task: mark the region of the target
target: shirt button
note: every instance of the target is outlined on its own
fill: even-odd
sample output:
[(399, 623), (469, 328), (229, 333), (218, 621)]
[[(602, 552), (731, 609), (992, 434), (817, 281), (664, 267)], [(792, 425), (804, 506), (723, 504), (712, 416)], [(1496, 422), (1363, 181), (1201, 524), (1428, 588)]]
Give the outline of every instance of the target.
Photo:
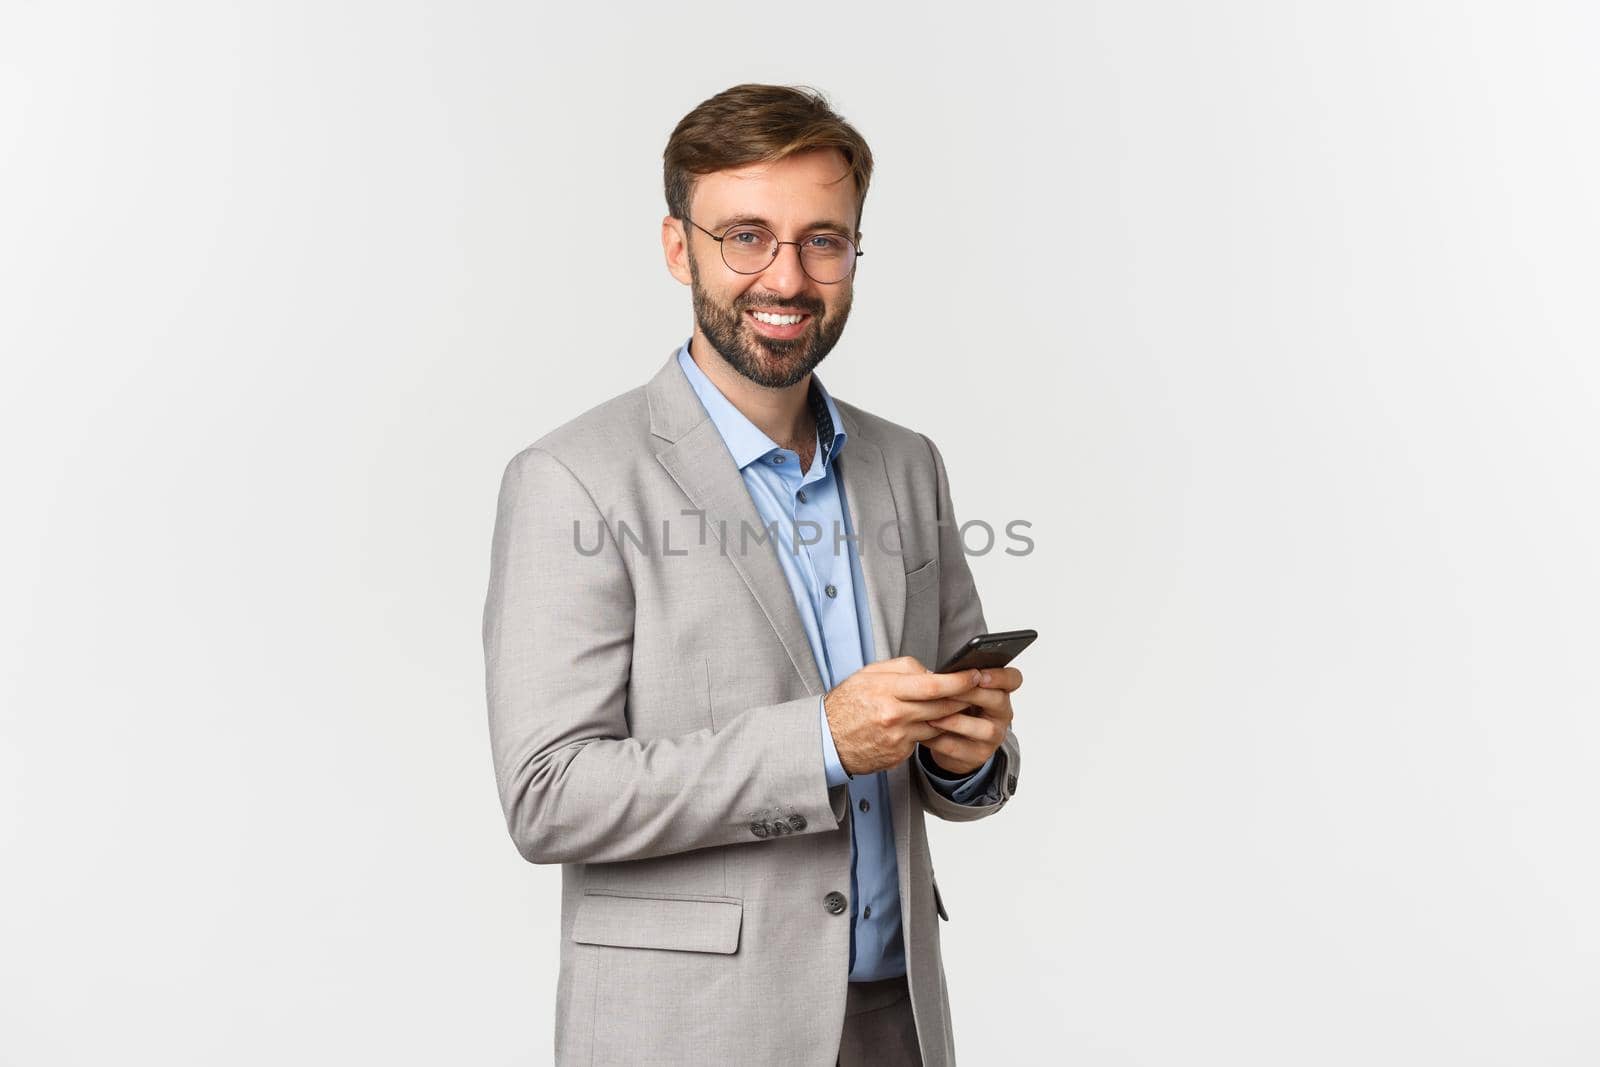
[(800, 502), (806, 502), (807, 498), (807, 495), (803, 489), (797, 491), (797, 497)]
[(863, 798), (859, 802), (859, 810), (863, 812), (868, 812), (870, 809), (870, 803), (867, 799)]
[(785, 461), (785, 457), (780, 454), (774, 456), (772, 460), (773, 464), (781, 464)]
[(846, 899), (840, 892), (830, 892), (825, 896), (824, 901), (825, 908), (830, 914), (837, 915), (842, 914), (846, 908)]
[(835, 598), (837, 594), (836, 585), (830, 584), (825, 587), (825, 594), (830, 598)]
[(869, 905), (864, 908), (863, 915), (863, 919), (871, 919), (872, 907)]

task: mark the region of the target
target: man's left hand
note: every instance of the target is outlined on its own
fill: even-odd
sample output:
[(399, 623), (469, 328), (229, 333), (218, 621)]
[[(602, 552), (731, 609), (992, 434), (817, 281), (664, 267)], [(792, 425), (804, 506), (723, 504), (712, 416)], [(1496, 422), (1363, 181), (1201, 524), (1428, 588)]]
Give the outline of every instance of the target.
[(926, 725), (945, 731), (921, 743), (939, 767), (955, 775), (967, 775), (981, 767), (1004, 741), (1013, 718), (1011, 693), (1022, 685), (1022, 674), (1015, 667), (985, 668), (980, 674), (978, 686), (951, 698), (969, 702), (977, 712), (965, 711), (926, 721)]

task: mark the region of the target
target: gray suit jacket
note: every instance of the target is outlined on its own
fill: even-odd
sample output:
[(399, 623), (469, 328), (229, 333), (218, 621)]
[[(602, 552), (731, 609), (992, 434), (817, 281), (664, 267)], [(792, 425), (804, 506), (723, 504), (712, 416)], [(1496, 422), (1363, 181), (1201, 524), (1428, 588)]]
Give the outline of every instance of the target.
[[(501, 484), (483, 626), (490, 733), (498, 789), (512, 840), (527, 861), (564, 865), (555, 1048), (559, 1063), (832, 1065), (838, 1045), (847, 989), (851, 912), (833, 913), (852, 883), (848, 789), (826, 786), (817, 703), (824, 686), (779, 561), (733, 459), (673, 357), (648, 382), (599, 405), (544, 436), (509, 461)], [(834, 398), (850, 439), (838, 462), (868, 590), (878, 660), (908, 654), (931, 667), (986, 623), (959, 540), (942, 458), (930, 439)], [(955, 1062), (937, 918), (949, 918), (936, 884), (923, 815), (966, 822), (996, 813), (1016, 789), (1021, 750), (1013, 733), (997, 754), (990, 788), (974, 805), (957, 804), (933, 790), (915, 756), (888, 771), (909, 984), (925, 1063), (933, 1067)]]

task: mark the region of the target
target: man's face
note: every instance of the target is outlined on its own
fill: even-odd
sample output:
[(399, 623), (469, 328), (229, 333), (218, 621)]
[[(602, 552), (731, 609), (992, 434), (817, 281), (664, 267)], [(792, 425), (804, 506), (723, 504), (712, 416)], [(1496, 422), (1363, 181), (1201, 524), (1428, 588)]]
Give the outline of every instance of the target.
[[(739, 274), (726, 266), (718, 243), (699, 229), (683, 224), (693, 304), (699, 330), (722, 357), (745, 377), (765, 387), (786, 387), (802, 381), (831, 351), (843, 332), (852, 301), (853, 276), (832, 284), (819, 284), (803, 273), (796, 245), (780, 245), (778, 257), (760, 274)], [(830, 149), (801, 153), (778, 162), (707, 174), (696, 181), (691, 198), (689, 217), (714, 234), (722, 234), (733, 220), (758, 221), (784, 241), (801, 241), (822, 231), (855, 238), (856, 190), (841, 152)], [(794, 326), (772, 326), (755, 319), (753, 310), (772, 313), (804, 315)]]

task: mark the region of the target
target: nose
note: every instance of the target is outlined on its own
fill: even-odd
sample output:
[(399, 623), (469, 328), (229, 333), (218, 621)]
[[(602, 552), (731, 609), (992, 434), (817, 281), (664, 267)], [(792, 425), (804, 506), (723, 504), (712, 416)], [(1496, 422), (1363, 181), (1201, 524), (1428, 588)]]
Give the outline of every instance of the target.
[(763, 286), (781, 297), (793, 296), (806, 288), (810, 282), (801, 265), (798, 245), (785, 243), (778, 246), (777, 256), (761, 275)]

